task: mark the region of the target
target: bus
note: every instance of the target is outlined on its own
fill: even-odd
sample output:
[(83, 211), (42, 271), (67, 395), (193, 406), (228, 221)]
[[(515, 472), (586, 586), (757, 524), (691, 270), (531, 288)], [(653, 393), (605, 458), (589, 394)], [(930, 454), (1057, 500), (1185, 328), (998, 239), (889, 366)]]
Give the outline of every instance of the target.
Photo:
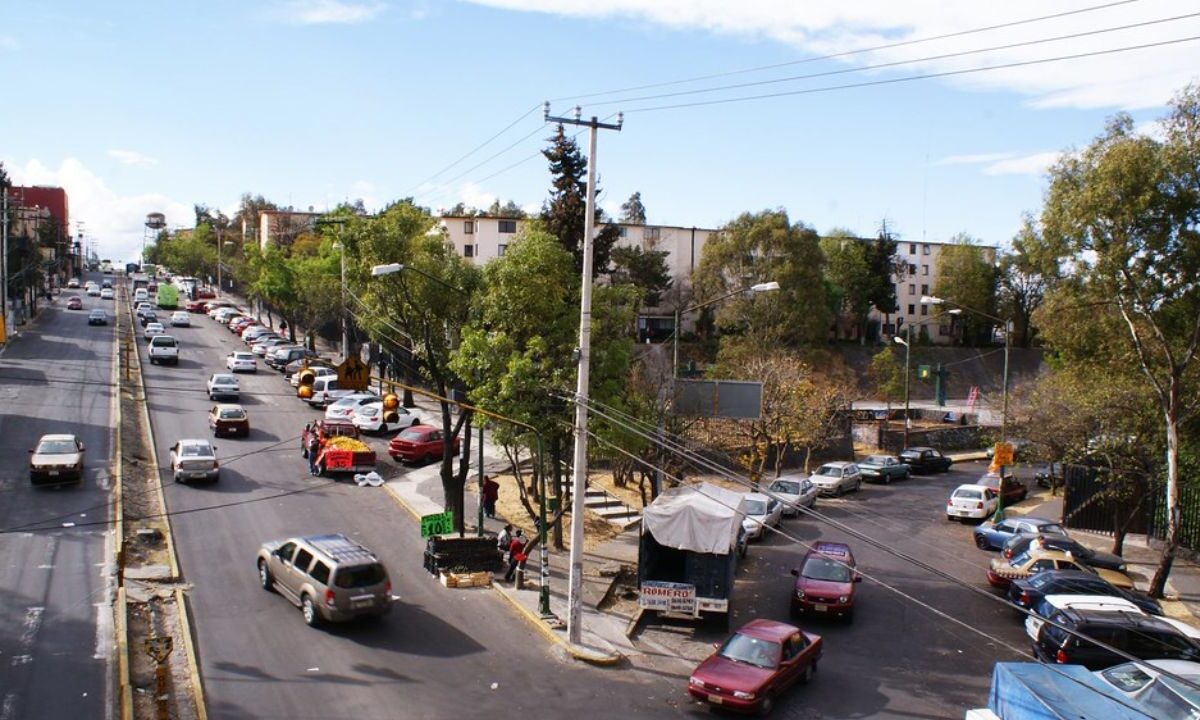
[(176, 287), (168, 283), (160, 283), (157, 287), (156, 304), (159, 309), (168, 310), (175, 310), (178, 306), (178, 291)]
[(100, 271), (105, 274), (112, 274), (113, 270), (112, 261), (108, 259), (103, 259), (100, 264)]

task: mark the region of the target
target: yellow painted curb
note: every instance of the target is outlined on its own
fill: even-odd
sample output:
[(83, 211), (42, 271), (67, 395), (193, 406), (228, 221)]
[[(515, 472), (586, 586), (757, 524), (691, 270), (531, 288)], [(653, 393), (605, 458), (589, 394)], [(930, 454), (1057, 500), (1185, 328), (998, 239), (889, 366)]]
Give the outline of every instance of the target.
[(189, 666), (188, 671), (198, 720), (207, 720), (207, 714), (202, 683), (198, 669), (198, 663), (192, 636), (185, 595), (181, 588), (175, 588), (175, 600), (176, 610), (178, 614), (181, 631)]
[(620, 654), (605, 656), (581, 652), (564, 638), (552, 629), (539, 617), (498, 587), (493, 584), (493, 591), (499, 595), (552, 643), (561, 645), (573, 658), (600, 666), (610, 666), (618, 663), (623, 659)]
[(403, 509), (410, 514), (413, 519), (420, 521), (421, 517), (413, 507), (399, 495), (396, 491), (391, 488), (390, 484), (385, 482), (384, 487), (395, 502)]

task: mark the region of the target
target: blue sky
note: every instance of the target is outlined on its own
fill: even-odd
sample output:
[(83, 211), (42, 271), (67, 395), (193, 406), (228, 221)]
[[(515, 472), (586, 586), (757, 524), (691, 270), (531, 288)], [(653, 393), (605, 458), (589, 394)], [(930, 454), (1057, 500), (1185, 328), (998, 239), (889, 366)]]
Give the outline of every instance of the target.
[[(641, 191), (651, 223), (714, 228), (744, 211), (778, 207), (822, 232), (838, 227), (873, 236), (882, 218), (905, 239), (944, 241), (963, 231), (989, 244), (1007, 244), (1025, 211), (1037, 211), (1045, 187), (1044, 170), (1060, 150), (1086, 145), (1118, 109), (1147, 126), (1199, 71), (1200, 42), (1191, 41), (1128, 52), (908, 82), (888, 82), (915, 75), (972, 69), (1200, 36), (1200, 18), (1188, 17), (1110, 32), (1098, 31), (1200, 12), (1200, 4), (1175, 0), (974, 2), (871, 0), (848, 3), (785, 0), (319, 0), (181, 3), (143, 2), (4, 3), (0, 8), (0, 69), (9, 80), (7, 109), (0, 116), (0, 159), (18, 183), (63, 185), (88, 240), (114, 259), (133, 258), (140, 248), (146, 212), (164, 211), (170, 225), (190, 225), (194, 202), (232, 210), (244, 191), (307, 210), (361, 197), (371, 210), (407, 194), (436, 209), (462, 201), (484, 207), (497, 197), (536, 209), (548, 193), (549, 174), (538, 152), (553, 129), (542, 125), (540, 102), (551, 99), (555, 115), (581, 103), (585, 116), (626, 112), (624, 130), (600, 136), (599, 163), (605, 207), (613, 212), (633, 191)], [(865, 52), (869, 48), (1073, 11), (1060, 18)], [(790, 91), (783, 97), (679, 108), (661, 106)], [(951, 57), (942, 56), (1081, 32), (1088, 36)], [(769, 84), (675, 97), (637, 98), (739, 83)], [(715, 75), (707, 80), (597, 96), (599, 92)], [(514, 127), (455, 166), (445, 168), (515, 121)], [(796, 91), (872, 82), (883, 84), (817, 92)], [(824, 72), (842, 74), (785, 81), (789, 77)], [(799, 63), (807, 58), (849, 52), (836, 58)]]

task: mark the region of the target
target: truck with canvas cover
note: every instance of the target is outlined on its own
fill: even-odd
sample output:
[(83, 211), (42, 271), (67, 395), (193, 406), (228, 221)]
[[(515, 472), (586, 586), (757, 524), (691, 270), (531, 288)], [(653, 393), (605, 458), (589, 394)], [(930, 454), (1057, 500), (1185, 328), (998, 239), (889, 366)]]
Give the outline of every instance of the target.
[(642, 608), (671, 616), (712, 617), (721, 625), (727, 624), (734, 584), (736, 564), (742, 548), (742, 494), (707, 483), (669, 488), (644, 509), (640, 539), (638, 572), (639, 604)]
[(1102, 720), (1143, 720), (1162, 716), (1135, 698), (1126, 696), (1107, 684), (1082, 665), (1049, 665), (1037, 663), (999, 662), (994, 667), (987, 708), (969, 710), (965, 716), (969, 720), (980, 718), (1007, 720), (1077, 720), (1083, 718)]

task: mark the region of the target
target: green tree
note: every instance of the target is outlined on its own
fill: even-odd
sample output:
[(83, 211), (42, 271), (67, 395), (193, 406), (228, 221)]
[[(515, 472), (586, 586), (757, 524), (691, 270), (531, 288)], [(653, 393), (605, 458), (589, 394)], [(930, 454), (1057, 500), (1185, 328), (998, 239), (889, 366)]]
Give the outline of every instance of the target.
[[(1200, 397), (1196, 356), (1200, 343), (1200, 238), (1196, 229), (1200, 220), (1200, 88), (1192, 84), (1173, 100), (1169, 114), (1161, 121), (1163, 141), (1135, 133), (1132, 119), (1121, 113), (1110, 120), (1103, 134), (1082, 150), (1065, 155), (1050, 171), (1050, 186), (1041, 218), (1046, 236), (1070, 252), (1076, 282), (1067, 290), (1115, 313), (1124, 329), (1125, 352), (1111, 356), (1111, 361), (1141, 375), (1155, 394), (1165, 436), (1167, 526), (1160, 563), (1150, 583), (1150, 594), (1162, 597), (1177, 549), (1182, 519), (1179, 502), (1181, 427), (1195, 416)], [(1060, 319), (1048, 318), (1042, 327), (1049, 343), (1055, 345)]]
[(673, 281), (667, 266), (666, 259), (669, 254), (665, 251), (647, 251), (637, 246), (620, 246), (612, 249), (612, 262), (613, 266), (612, 279), (614, 283), (626, 283), (635, 286), (641, 294), (642, 304), (646, 307), (659, 307), (663, 295), (672, 287)]
[(934, 294), (952, 305), (964, 308), (964, 312), (958, 316), (957, 322), (963, 329), (963, 341), (969, 344), (990, 341), (991, 335), (990, 330), (996, 323), (985, 315), (996, 316), (996, 272), (985, 251), (975, 239), (964, 233), (952, 237), (950, 243), (942, 248), (939, 263), (938, 275), (934, 287)]
[(511, 200), (502, 206), (498, 198), (492, 204), (485, 212), (481, 213), (482, 216), (497, 218), (516, 219), (524, 219), (527, 214), (521, 207)]
[(1034, 339), (1035, 329), (1032, 323), (1033, 314), (1041, 304), (1048, 286), (1055, 282), (1058, 266), (1056, 261), (1048, 264), (1044, 261), (1041, 250), (1046, 246), (1032, 217), (1025, 216), (1021, 229), (1013, 239), (1011, 252), (1002, 255), (997, 272), (998, 286), (998, 308), (1000, 316), (1013, 319), (1013, 331), (1012, 344), (1021, 347), (1029, 347)]
[[(558, 125), (555, 136), (549, 139), (552, 146), (542, 152), (549, 162), (552, 179), (550, 198), (543, 204), (542, 215), (543, 229), (558, 239), (561, 244), (573, 254), (577, 269), (582, 273), (587, 187), (587, 162), (574, 139), (565, 134), (563, 126)], [(612, 249), (618, 239), (619, 231), (616, 225), (604, 222), (603, 213), (597, 202), (595, 209), (595, 235), (593, 241), (593, 275), (608, 273)], [(601, 195), (598, 181), (595, 190), (596, 196)]]
[(640, 192), (634, 192), (626, 202), (622, 204), (620, 222), (629, 224), (642, 225), (646, 225), (646, 210), (642, 202)]
[(869, 273), (873, 281), (868, 292), (868, 300), (881, 314), (888, 315), (897, 312), (899, 308), (894, 279), (907, 264), (900, 263), (897, 254), (898, 243), (895, 237), (888, 229), (886, 220), (882, 224), (876, 241), (867, 245), (865, 255)]
[(747, 343), (794, 348), (827, 341), (831, 317), (826, 304), (825, 287), (822, 281), (823, 259), (817, 233), (800, 223), (792, 224), (784, 210), (769, 210), (756, 213), (745, 213), (726, 225), (705, 244), (694, 281), (697, 304), (759, 283), (778, 282), (781, 290), (775, 292), (738, 294), (716, 305), (716, 324), (735, 343), (740, 335)]
[(890, 413), (892, 403), (903, 401), (905, 390), (904, 365), (896, 359), (896, 354), (891, 346), (884, 346), (873, 356), (868, 372), (876, 397), (883, 399), (887, 404)]
[(820, 245), (825, 261), (825, 277), (832, 295), (838, 299), (834, 309), (840, 321), (843, 317), (856, 329), (860, 342), (865, 342), (867, 319), (872, 306), (871, 296), (877, 284), (867, 256), (869, 245), (854, 236), (847, 230), (835, 229), (820, 240)]

